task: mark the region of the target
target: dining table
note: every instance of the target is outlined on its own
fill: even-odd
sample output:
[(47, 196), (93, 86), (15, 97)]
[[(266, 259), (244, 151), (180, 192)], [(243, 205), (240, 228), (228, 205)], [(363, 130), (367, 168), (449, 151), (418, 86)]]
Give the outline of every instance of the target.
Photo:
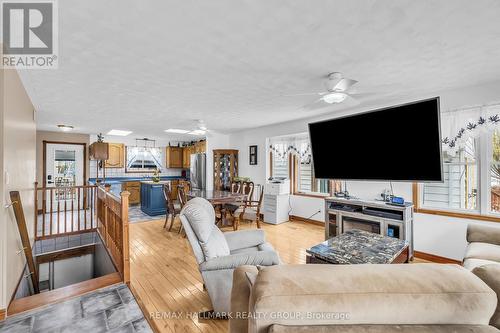
[(235, 219), (233, 210), (223, 208), (228, 204), (232, 204), (238, 206), (243, 204), (247, 197), (247, 194), (221, 190), (210, 190), (192, 189), (186, 193), (188, 200), (196, 197), (200, 197), (205, 199), (211, 203), (216, 211), (221, 217), (216, 218), (216, 222), (220, 222), (224, 225), (227, 225), (227, 218), (226, 213), (229, 213), (233, 228), (236, 228)]

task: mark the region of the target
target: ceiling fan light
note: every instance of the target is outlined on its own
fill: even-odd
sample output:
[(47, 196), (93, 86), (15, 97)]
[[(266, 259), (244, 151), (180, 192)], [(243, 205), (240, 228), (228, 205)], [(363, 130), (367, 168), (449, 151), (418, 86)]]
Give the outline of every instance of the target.
[(348, 96), (344, 93), (339, 92), (335, 92), (326, 95), (322, 97), (323, 101), (330, 104), (336, 103), (340, 103), (344, 101), (347, 97)]

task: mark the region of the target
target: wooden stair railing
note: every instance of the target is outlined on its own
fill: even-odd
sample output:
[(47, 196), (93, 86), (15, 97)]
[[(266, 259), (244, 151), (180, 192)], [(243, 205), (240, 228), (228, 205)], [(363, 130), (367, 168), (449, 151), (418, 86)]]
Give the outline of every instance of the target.
[(10, 197), (16, 220), (24, 252), (26, 258), (30, 276), (35, 294), (39, 294), (39, 284), (38, 273), (36, 269), (31, 246), (27, 229), (26, 222), (23, 209), (20, 195), (18, 191), (10, 191)]
[(55, 187), (39, 187), (36, 181), (34, 194), (35, 204), (35, 218), (34, 222), (36, 240), (49, 238), (72, 234), (76, 234), (95, 230), (97, 223), (95, 219), (96, 211), (97, 185), (86, 185)]
[(109, 187), (99, 186), (97, 190), (97, 202), (96, 206), (97, 216), (97, 230), (111, 258), (121, 277), (123, 282), (129, 284), (130, 280), (129, 243), (129, 232), (128, 213), (129, 197), (130, 193), (127, 191), (122, 191), (119, 197), (109, 191)]

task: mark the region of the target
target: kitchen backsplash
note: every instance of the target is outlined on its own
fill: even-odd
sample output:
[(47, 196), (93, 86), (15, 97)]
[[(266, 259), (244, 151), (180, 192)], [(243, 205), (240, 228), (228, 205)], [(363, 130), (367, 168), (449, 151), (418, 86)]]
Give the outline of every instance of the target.
[[(106, 168), (106, 177), (135, 177), (133, 178), (142, 177), (151, 177), (153, 173), (126, 173), (124, 168)], [(182, 169), (175, 169), (167, 168), (162, 166), (161, 176), (181, 176)], [(90, 178), (96, 178), (96, 166), (97, 160), (90, 160)], [(102, 170), (99, 171), (101, 178), (102, 176)]]

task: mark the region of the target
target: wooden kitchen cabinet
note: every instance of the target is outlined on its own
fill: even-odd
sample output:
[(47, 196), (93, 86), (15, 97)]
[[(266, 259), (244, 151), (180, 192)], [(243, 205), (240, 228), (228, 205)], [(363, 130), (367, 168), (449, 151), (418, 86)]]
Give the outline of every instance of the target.
[(105, 167), (108, 168), (123, 168), (124, 166), (124, 144), (120, 143), (108, 143), (108, 158), (105, 162)]
[(183, 166), (183, 148), (181, 147), (166, 147), (166, 167), (169, 168), (182, 168)]
[(190, 168), (190, 161), (191, 153), (192, 155), (195, 151), (195, 147), (193, 146), (185, 146), (187, 147), (183, 147), (183, 168)]
[(140, 202), (140, 186), (141, 186), (139, 181), (128, 181), (123, 183), (122, 184), (122, 189), (123, 191), (127, 191), (130, 193), (129, 200), (129, 204), (139, 204)]

